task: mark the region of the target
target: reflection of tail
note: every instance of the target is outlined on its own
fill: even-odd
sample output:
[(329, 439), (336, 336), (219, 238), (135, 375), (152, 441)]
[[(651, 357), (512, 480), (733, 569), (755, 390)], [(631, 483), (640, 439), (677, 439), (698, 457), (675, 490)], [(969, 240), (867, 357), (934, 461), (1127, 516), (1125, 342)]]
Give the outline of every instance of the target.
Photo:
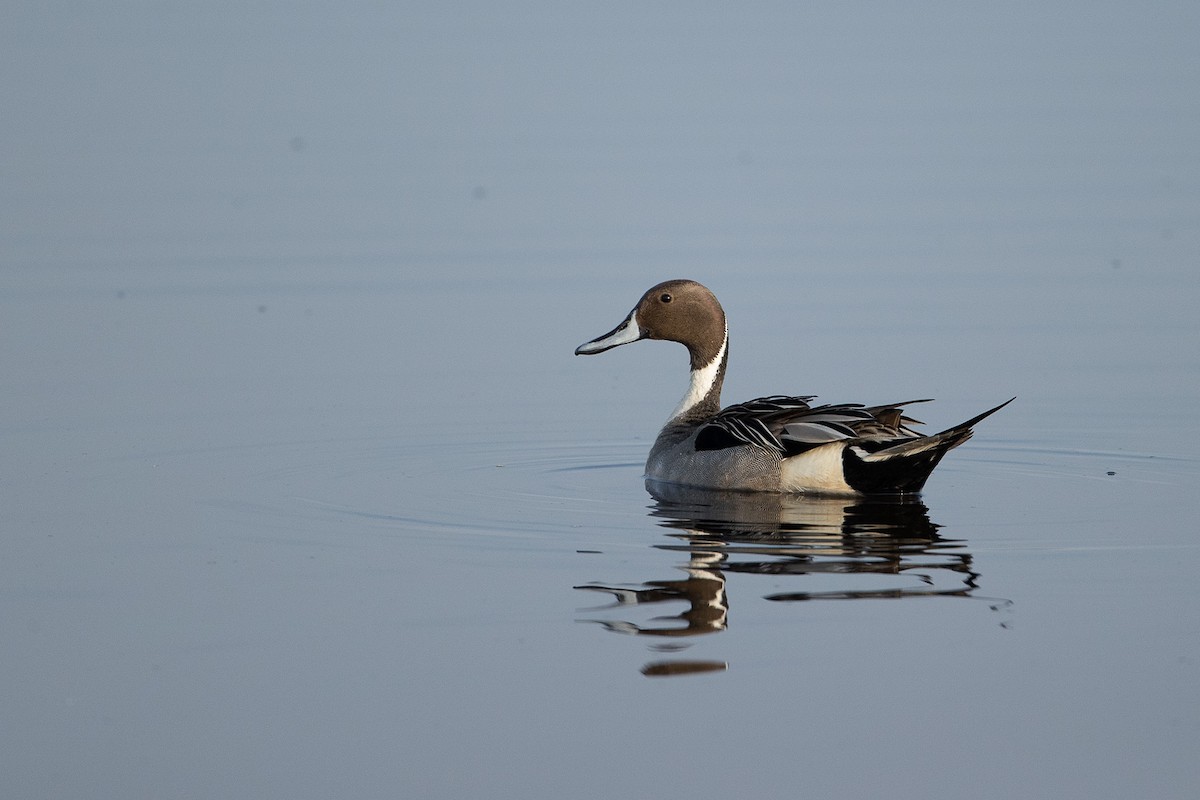
[(1015, 397), (966, 421), (939, 433), (912, 439), (870, 452), (858, 444), (844, 448), (843, 463), (847, 482), (861, 492), (919, 492), (930, 474), (947, 452), (968, 440), (973, 434), (973, 426), (1012, 402)]

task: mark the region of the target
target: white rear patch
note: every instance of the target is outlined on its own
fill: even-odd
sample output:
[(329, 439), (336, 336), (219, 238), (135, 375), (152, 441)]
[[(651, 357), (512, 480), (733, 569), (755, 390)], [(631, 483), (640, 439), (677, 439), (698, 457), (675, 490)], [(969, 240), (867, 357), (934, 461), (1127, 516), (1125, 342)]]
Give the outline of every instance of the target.
[(839, 441), (813, 448), (795, 456), (783, 460), (781, 466), (781, 487), (783, 491), (808, 491), (844, 495), (859, 494), (846, 483), (844, 476), (842, 452), (845, 445)]

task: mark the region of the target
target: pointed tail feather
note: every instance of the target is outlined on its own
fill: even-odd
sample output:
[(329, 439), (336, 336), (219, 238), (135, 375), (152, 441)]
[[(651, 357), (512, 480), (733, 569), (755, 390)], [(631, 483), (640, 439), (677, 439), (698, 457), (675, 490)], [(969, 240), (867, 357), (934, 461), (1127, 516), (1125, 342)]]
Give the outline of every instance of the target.
[(974, 425), (1003, 408), (1016, 399), (1015, 397), (972, 418), (939, 433), (911, 440), (869, 454), (863, 453), (858, 456), (865, 462), (875, 462), (911, 456), (932, 451), (940, 451), (939, 456), (968, 440), (972, 435)]
[(1016, 399), (1015, 395), (1013, 398), (962, 423), (946, 431), (947, 432), (954, 430), (965, 428), (970, 428), (979, 422), (1005, 407)]
[(946, 453), (972, 437), (972, 426), (1009, 404), (1010, 400), (967, 421), (934, 435), (915, 438), (871, 453), (859, 445), (851, 445), (843, 451), (843, 466), (846, 483), (857, 491), (868, 494), (881, 493), (913, 493), (921, 491), (930, 474)]

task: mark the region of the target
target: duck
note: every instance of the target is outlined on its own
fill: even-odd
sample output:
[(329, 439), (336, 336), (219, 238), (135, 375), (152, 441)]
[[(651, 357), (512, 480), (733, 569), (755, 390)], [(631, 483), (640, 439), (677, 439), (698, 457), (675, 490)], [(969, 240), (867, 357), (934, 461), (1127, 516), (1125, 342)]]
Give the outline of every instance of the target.
[(924, 424), (908, 416), (907, 407), (929, 399), (869, 406), (857, 403), (813, 405), (816, 396), (766, 396), (721, 408), (721, 393), (729, 356), (728, 326), (724, 310), (711, 290), (693, 280), (677, 279), (660, 283), (647, 290), (623, 321), (614, 329), (575, 348), (575, 355), (593, 355), (644, 339), (678, 342), (689, 351), (690, 380), (686, 393), (666, 421), (649, 452), (645, 467), (646, 484), (678, 485), (707, 490), (852, 496), (918, 494), (945, 454), (970, 439), (975, 425), (1012, 402), (1015, 397), (966, 421), (935, 434), (923, 435), (911, 427)]

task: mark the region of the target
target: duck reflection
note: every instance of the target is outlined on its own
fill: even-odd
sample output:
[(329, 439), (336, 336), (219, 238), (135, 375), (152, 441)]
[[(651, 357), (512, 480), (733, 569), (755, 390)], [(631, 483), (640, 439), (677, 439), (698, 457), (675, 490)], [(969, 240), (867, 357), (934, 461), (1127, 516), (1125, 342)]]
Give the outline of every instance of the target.
[[(590, 583), (574, 588), (610, 594), (616, 602), (593, 611), (613, 611), (617, 619), (590, 619), (614, 632), (662, 638), (691, 637), (725, 630), (730, 612), (725, 582), (729, 573), (808, 577), (803, 583), (818, 585), (764, 595), (774, 602), (970, 595), (978, 586), (971, 556), (959, 541), (942, 538), (920, 498), (906, 496), (847, 498), (786, 496), (702, 490), (647, 481), (647, 488), (655, 501), (649, 513), (670, 530), (668, 542), (656, 544), (657, 549), (688, 554), (678, 567), (683, 577), (621, 585)], [(642, 671), (652, 676), (725, 668), (721, 662), (673, 661), (648, 664)], [(671, 602), (685, 604), (679, 614), (632, 621), (636, 608)], [(683, 643), (656, 649), (681, 649)]]

